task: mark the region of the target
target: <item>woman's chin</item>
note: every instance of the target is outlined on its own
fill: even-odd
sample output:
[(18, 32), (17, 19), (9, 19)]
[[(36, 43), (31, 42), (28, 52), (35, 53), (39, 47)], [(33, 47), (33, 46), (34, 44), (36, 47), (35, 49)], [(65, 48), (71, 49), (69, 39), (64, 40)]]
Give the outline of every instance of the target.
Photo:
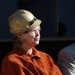
[(34, 43), (35, 46), (39, 44), (38, 40), (37, 42)]

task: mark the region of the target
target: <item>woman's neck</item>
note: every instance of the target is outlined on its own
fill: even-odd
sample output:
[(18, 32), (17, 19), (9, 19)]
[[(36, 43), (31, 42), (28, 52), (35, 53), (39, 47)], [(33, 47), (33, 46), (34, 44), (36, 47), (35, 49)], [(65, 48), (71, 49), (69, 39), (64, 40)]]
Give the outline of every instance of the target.
[(28, 53), (25, 54), (29, 55), (27, 54), (32, 54), (32, 47), (28, 46), (29, 45), (22, 44), (22, 48)]

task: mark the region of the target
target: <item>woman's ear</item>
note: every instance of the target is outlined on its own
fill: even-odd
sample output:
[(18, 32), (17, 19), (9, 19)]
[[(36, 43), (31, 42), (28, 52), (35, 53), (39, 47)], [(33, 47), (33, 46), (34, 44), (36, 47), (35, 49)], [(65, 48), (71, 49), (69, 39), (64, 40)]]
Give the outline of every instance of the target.
[(18, 33), (16, 35), (22, 40), (23, 40), (23, 36), (22, 38), (23, 34), (24, 33)]

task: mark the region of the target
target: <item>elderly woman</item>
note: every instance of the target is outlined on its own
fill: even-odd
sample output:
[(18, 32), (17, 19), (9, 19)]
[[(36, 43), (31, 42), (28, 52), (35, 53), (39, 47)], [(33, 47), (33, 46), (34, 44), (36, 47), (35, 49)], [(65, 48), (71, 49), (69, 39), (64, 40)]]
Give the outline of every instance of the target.
[(36, 50), (34, 46), (38, 45), (40, 40), (40, 31), (41, 27), (40, 29), (41, 20), (40, 20), (35, 17), (34, 16), (32, 13), (27, 10), (21, 10), (21, 9), (17, 11), (9, 17), (9, 24), (10, 32), (14, 34), (14, 47), (12, 51), (3, 59), (1, 70), (1, 75), (62, 75), (59, 69), (54, 63), (52, 59), (48, 54), (38, 50)]

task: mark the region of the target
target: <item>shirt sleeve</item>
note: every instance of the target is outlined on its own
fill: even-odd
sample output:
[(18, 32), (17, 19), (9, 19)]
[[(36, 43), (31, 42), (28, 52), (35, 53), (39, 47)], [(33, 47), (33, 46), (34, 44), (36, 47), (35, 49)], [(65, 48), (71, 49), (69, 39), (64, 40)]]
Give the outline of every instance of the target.
[(62, 74), (59, 68), (52, 58), (48, 55), (48, 59), (50, 66), (52, 69), (51, 73), (52, 71), (52, 75), (62, 75)]
[(1, 75), (27, 75), (23, 72), (23, 68), (17, 64), (13, 62), (5, 61), (3, 61), (2, 64), (1, 71)]
[(71, 54), (70, 53), (65, 51), (66, 50), (61, 50), (58, 55), (58, 59), (57, 63), (60, 69), (63, 74), (64, 75), (75, 75), (75, 63), (73, 58)]

